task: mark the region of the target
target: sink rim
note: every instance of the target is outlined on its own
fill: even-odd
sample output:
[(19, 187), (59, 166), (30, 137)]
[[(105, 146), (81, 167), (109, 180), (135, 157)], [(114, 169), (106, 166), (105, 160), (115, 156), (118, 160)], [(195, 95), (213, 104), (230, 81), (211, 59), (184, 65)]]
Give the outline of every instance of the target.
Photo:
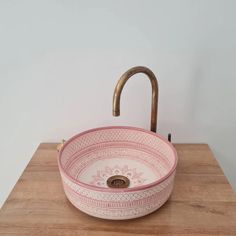
[[(103, 127), (99, 127), (90, 129), (77, 134), (73, 136), (64, 143), (62, 148), (61, 148), (57, 157), (57, 160), (59, 169), (63, 174), (67, 178), (74, 183), (88, 189), (102, 192), (115, 193), (113, 192), (120, 193), (127, 192), (131, 192), (143, 190), (150, 188), (159, 184), (166, 180), (169, 176), (171, 176), (176, 169), (178, 161), (177, 151), (176, 150), (172, 144), (167, 139), (160, 135), (151, 131), (136, 127), (128, 126), (105, 126)], [(140, 131), (146, 133), (153, 135), (165, 142), (170, 147), (173, 152), (174, 156), (174, 164), (167, 174), (162, 177), (156, 181), (155, 181), (151, 183), (139, 186), (128, 188), (109, 188), (101, 187), (85, 183), (78, 180), (77, 180), (69, 175), (67, 173), (62, 166), (61, 161), (61, 156), (63, 152), (67, 145), (75, 139), (85, 134), (101, 130), (105, 130), (108, 129), (123, 129)]]

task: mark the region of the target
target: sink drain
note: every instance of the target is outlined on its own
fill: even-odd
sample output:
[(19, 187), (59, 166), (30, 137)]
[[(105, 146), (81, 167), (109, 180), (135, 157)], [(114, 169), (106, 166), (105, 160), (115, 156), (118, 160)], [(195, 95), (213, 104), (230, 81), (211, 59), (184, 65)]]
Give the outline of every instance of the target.
[(111, 188), (127, 188), (129, 186), (130, 182), (130, 181), (127, 177), (120, 175), (115, 175), (110, 177), (109, 177), (107, 181), (107, 185)]

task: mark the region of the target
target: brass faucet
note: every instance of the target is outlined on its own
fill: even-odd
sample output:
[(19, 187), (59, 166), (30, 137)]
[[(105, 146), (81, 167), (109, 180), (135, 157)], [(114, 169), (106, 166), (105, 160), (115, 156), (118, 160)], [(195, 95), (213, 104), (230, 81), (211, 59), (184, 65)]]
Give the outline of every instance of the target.
[(157, 116), (158, 96), (158, 85), (157, 80), (153, 72), (149, 69), (146, 67), (138, 66), (130, 69), (123, 74), (120, 78), (115, 88), (113, 96), (113, 116), (119, 116), (120, 114), (120, 98), (122, 90), (125, 84), (129, 78), (138, 73), (143, 73), (147, 75), (151, 83), (152, 89), (152, 97), (151, 116), (151, 131), (156, 132), (157, 122)]

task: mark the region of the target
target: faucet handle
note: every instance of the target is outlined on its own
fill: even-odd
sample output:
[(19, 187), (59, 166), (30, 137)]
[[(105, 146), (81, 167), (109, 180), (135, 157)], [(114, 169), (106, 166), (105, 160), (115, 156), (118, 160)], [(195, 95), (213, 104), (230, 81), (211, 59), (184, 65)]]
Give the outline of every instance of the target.
[(60, 144), (58, 144), (56, 148), (59, 153), (60, 150), (63, 146), (66, 141), (66, 140), (63, 139)]

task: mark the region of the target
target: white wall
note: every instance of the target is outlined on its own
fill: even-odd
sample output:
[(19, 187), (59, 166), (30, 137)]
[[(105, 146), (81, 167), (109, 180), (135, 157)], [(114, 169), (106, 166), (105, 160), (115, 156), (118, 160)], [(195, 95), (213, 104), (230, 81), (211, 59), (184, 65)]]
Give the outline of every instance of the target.
[(236, 188), (236, 157), (235, 153), (236, 109), (236, 16), (235, 12), (236, 1), (197, 0), (149, 1), (120, 1), (27, 1), (0, 1), (0, 8), (0, 167), (0, 205), (3, 203), (30, 159), (39, 142), (57, 142), (89, 128), (113, 124), (117, 125), (121, 124), (149, 128), (150, 104), (150, 84), (141, 74), (128, 83), (122, 96), (121, 117), (115, 119), (111, 114), (113, 89), (120, 75), (132, 66), (139, 65), (149, 66), (158, 77), (160, 88), (158, 127), (160, 133), (166, 136), (168, 132), (172, 132), (174, 142), (205, 142), (209, 144), (232, 185)]

